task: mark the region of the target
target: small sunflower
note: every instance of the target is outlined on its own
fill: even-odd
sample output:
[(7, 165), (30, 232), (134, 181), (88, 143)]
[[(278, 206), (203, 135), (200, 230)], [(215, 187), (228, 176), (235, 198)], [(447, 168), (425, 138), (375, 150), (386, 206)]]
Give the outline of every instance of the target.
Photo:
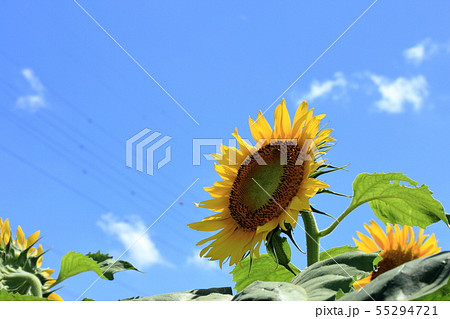
[(0, 289), (5, 289), (9, 291), (25, 294), (30, 293), (30, 288), (25, 284), (21, 284), (19, 280), (13, 279), (24, 275), (27, 276), (34, 275), (37, 280), (41, 283), (42, 291), (38, 293), (49, 300), (63, 300), (60, 296), (49, 290), (51, 286), (55, 281), (51, 276), (55, 269), (41, 269), (44, 251), (40, 243), (38, 248), (34, 247), (40, 235), (40, 231), (37, 231), (27, 238), (19, 225), (16, 232), (16, 239), (12, 238), (11, 231), (8, 218), (4, 221), (0, 217)]
[(259, 256), (260, 245), (271, 231), (278, 227), (287, 230), (288, 223), (294, 229), (300, 211), (311, 211), (309, 201), (319, 190), (330, 186), (310, 176), (324, 163), (317, 160), (318, 156), (324, 154), (331, 146), (334, 139), (329, 136), (333, 129), (320, 129), (320, 124), (325, 115), (313, 116), (313, 109), (309, 109), (306, 102), (301, 103), (297, 110), (292, 123), (283, 98), (274, 113), (274, 130), (269, 124), (260, 110), (255, 121), (249, 119), (251, 134), (257, 143), (254, 148), (241, 138), (236, 129), (233, 135), (236, 139), (240, 149), (221, 145), (221, 154), (211, 154), (217, 161), (215, 169), (222, 179), (210, 187), (204, 188), (213, 198), (195, 205), (217, 212), (216, 214), (187, 226), (200, 231), (219, 231), (214, 235), (201, 241), (196, 245), (201, 245), (211, 241), (211, 243), (200, 252), (200, 256), (208, 257), (212, 260), (219, 260), (221, 266), (229, 258), (229, 265), (237, 264), (248, 252), (251, 258)]
[(430, 235), (424, 235), (424, 230), (420, 229), (417, 240), (413, 228), (409, 226), (404, 226), (401, 228), (397, 225), (387, 225), (386, 234), (376, 222), (372, 220), (369, 225), (365, 224), (364, 226), (371, 236), (370, 237), (357, 231), (360, 241), (353, 239), (360, 250), (367, 253), (380, 251), (379, 255), (383, 258), (378, 264), (378, 269), (365, 278), (355, 282), (354, 286), (357, 290), (367, 284), (383, 273), (395, 268), (407, 262), (420, 258), (438, 253), (442, 249), (439, 248), (434, 234)]

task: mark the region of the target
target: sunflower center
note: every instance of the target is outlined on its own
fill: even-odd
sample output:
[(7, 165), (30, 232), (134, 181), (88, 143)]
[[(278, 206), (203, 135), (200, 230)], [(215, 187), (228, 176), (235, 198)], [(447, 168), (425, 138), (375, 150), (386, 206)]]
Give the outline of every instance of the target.
[(408, 251), (397, 249), (399, 250), (394, 250), (384, 251), (381, 256), (383, 258), (378, 264), (378, 270), (372, 273), (371, 280), (375, 279), (377, 277), (383, 273), (395, 268), (405, 263), (413, 260), (419, 258), (413, 254), (411, 250), (406, 250)]
[(230, 195), (229, 204), (230, 214), (235, 221), (245, 230), (252, 231), (279, 216), (285, 211), (291, 201), (297, 193), (303, 179), (303, 165), (295, 165), (301, 150), (295, 145), (284, 145), (267, 145), (260, 149), (241, 165), (233, 185)]

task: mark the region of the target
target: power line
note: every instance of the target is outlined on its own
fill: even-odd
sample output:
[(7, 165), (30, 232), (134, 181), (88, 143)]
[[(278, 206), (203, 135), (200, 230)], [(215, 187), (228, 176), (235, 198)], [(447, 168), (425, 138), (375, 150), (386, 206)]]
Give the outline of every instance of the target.
[(104, 205), (98, 201), (94, 198), (81, 192), (69, 184), (65, 182), (57, 177), (49, 173), (32, 162), (21, 156), (15, 153), (9, 149), (1, 145), (0, 146), (0, 150), (5, 153), (17, 160), (32, 168), (40, 173), (46, 177), (68, 189), (72, 192), (76, 194), (89, 202), (104, 211), (109, 211), (109, 208)]
[[(123, 145), (123, 141), (119, 138), (100, 125), (97, 124), (92, 118), (55, 91), (46, 87), (46, 90), (56, 97), (71, 109), (75, 111), (81, 116), (90, 124), (94, 124), (94, 126), (118, 144)], [(43, 113), (50, 117), (57, 118), (52, 124), (47, 118), (46, 120), (52, 127), (58, 126), (54, 123), (62, 123), (67, 127), (89, 141), (97, 147), (106, 153), (111, 154), (111, 152), (82, 133), (60, 117), (56, 116), (56, 114), (48, 112), (38, 112), (37, 116), (42, 118), (41, 113)], [(146, 186), (130, 179), (128, 175), (124, 174), (119, 169), (118, 173), (125, 180), (132, 184), (134, 188), (139, 185), (139, 189), (147, 189), (147, 186)], [(69, 140), (74, 141), (75, 145), (79, 146), (83, 146), (82, 150), (85, 151), (84, 146), (68, 134), (64, 132), (64, 129), (59, 128), (58, 132), (67, 137)], [(0, 52), (9, 62), (19, 68), (20, 67), (16, 60), (9, 55), (3, 52)], [(164, 184), (158, 184), (156, 191), (164, 190), (168, 194), (174, 195), (171, 188), (167, 188)], [(163, 171), (158, 173), (164, 177), (164, 179), (176, 184), (178, 181), (173, 180), (171, 176), (166, 174)], [(4, 81), (10, 91), (15, 92), (19, 97), (20, 93), (8, 83)], [(109, 159), (110, 159), (122, 165), (123, 163), (117, 159), (113, 153)], [(146, 196), (140, 197), (153, 206), (155, 202), (150, 202)], [(141, 196), (138, 192), (131, 190), (130, 195), (135, 196)], [(99, 156), (86, 150), (88, 154), (101, 160)], [(104, 164), (115, 171), (108, 161), (104, 161)], [(123, 185), (122, 180), (117, 183)], [(153, 183), (150, 187), (154, 188)], [(13, 97), (14, 101), (17, 97)], [(116, 92), (110, 91), (114, 94)]]
[[(82, 158), (71, 150), (67, 150), (66, 146), (59, 143), (50, 137), (46, 137), (53, 142), (49, 144), (45, 142), (55, 152), (72, 162), (73, 162), (73, 156), (83, 162)], [(55, 124), (49, 120), (37, 114), (35, 115), (39, 117), (48, 125), (56, 129), (61, 134), (78, 146), (83, 146), (82, 150), (86, 151), (83, 144)], [(120, 171), (116, 171), (115, 167), (108, 162), (101, 159), (102, 158), (95, 153), (87, 151), (89, 155), (101, 161), (112, 171), (119, 175), (133, 185), (137, 184), (133, 181), (125, 174)], [(118, 180), (109, 174), (104, 174), (111, 180), (125, 189), (129, 195), (136, 196), (141, 196), (141, 195), (123, 183), (122, 180)], [(45, 135), (37, 130), (28, 126), (24, 126), (20, 120), (9, 112), (11, 117), (13, 117), (18, 126), (19, 126), (24, 130), (30, 132), (30, 129), (39, 135), (43, 136), (45, 139)], [(143, 196), (141, 198), (151, 205), (158, 205), (161, 209), (163, 206), (158, 202), (150, 201), (147, 197)], [(61, 149), (72, 155), (70, 158), (61, 153)], [(87, 172), (84, 167), (80, 167), (79, 163), (75, 161), (75, 165), (81, 168), (83, 172)], [(165, 189), (169, 194), (170, 192), (161, 185), (157, 188)], [(8, 85), (9, 89), (18, 93), (15, 89)], [(136, 205), (145, 210), (145, 208), (134, 202), (132, 202)], [(58, 148), (54, 148), (55, 144), (60, 146)], [(97, 168), (94, 172), (103, 170)], [(31, 132), (31, 133), (36, 139), (37, 136)], [(141, 186), (143, 190), (146, 187)], [(105, 186), (105, 182), (101, 183)], [(113, 155), (111, 158), (115, 158)], [(108, 183), (107, 187), (109, 187)]]
[[(84, 161), (79, 155), (69, 150), (62, 144), (47, 135), (44, 134), (38, 130), (26, 125), (23, 125), (21, 121), (11, 113), (4, 110), (5, 109), (0, 108), (1, 112), (13, 120), (17, 126), (18, 126), (25, 132), (37, 139), (44, 144), (54, 152), (82, 170), (84, 174), (95, 180), (106, 188), (117, 194), (120, 198), (146, 212), (148, 208), (141, 206), (141, 204), (135, 201), (131, 201), (126, 197), (112, 184), (105, 181), (101, 173), (103, 171), (97, 168), (92, 171), (92, 175), (76, 160), (74, 158), (81, 160), (79, 161)], [(104, 174), (115, 184), (117, 180), (108, 174)], [(177, 231), (176, 235), (184, 239), (187, 239)], [(152, 206), (162, 206), (162, 203), (157, 202)], [(171, 222), (171, 227), (173, 226), (173, 222)]]

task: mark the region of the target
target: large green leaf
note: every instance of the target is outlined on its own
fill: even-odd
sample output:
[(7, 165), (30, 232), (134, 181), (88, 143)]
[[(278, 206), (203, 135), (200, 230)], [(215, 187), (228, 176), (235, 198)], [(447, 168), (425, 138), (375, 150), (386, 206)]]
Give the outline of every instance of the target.
[(341, 290), (345, 293), (350, 291), (352, 282), (357, 278), (361, 278), (367, 276), (373, 269), (373, 262), (378, 257), (378, 253), (365, 253), (358, 251), (351, 251), (316, 263), (312, 265), (304, 270), (292, 280), (292, 283), (301, 286), (306, 292), (309, 300), (314, 300), (318, 301), (327, 300), (335, 300), (337, 293)]
[(120, 260), (117, 261), (107, 254), (103, 254), (99, 251), (96, 253), (89, 253), (85, 256), (87, 256), (94, 260), (99, 264), (102, 271), (103, 271), (103, 275), (106, 279), (110, 280), (114, 280), (114, 274), (121, 271), (127, 270), (131, 270), (140, 271), (130, 263), (126, 261)]
[[(269, 282), (273, 281), (280, 282), (290, 282), (294, 277), (294, 275), (284, 267), (276, 263), (270, 255), (262, 254), (259, 258), (253, 259), (251, 263), (249, 256), (242, 261), (241, 260), (241, 265), (236, 265), (234, 269), (230, 272), (233, 276), (233, 281), (236, 283), (234, 288), (239, 292), (256, 280)], [(300, 271), (293, 265), (289, 263), (289, 267), (297, 273)]]
[(384, 273), (380, 275), (374, 280), (360, 289), (354, 291), (346, 295), (339, 299), (341, 301), (347, 300), (356, 301), (372, 301), (370, 300), (383, 301), (385, 300), (394, 301), (415, 300), (432, 294), (448, 284), (450, 276), (450, 252), (442, 252), (437, 254), (414, 260)]
[(357, 176), (353, 184), (354, 195), (351, 204), (354, 208), (368, 202), (378, 218), (385, 223), (414, 226), (418, 226), (423, 228), (442, 219), (449, 226), (449, 222), (445, 214), (442, 205), (432, 197), (432, 193), (426, 185), (416, 186), (419, 184), (401, 173), (376, 173), (372, 174), (364, 173)]
[(304, 301), (308, 300), (308, 296), (306, 291), (300, 286), (285, 282), (270, 282), (256, 281), (251, 284), (233, 297), (231, 301)]
[(30, 295), (22, 295), (18, 293), (12, 293), (5, 290), (0, 290), (0, 301), (51, 301), (51, 300), (44, 298), (34, 296)]
[(414, 299), (417, 301), (450, 301), (450, 278), (446, 285), (441, 288), (438, 290), (430, 294)]
[(99, 275), (100, 277), (105, 278), (102, 274), (103, 272), (99, 263), (91, 258), (85, 255), (75, 252), (70, 252), (63, 256), (61, 262), (60, 271), (57, 279), (54, 285), (59, 283), (68, 278), (83, 272), (89, 271), (93, 271)]
[(358, 248), (353, 246), (345, 245), (347, 246), (343, 246), (332, 248), (328, 250), (321, 252), (319, 256), (319, 260), (322, 261), (336, 256), (344, 253), (357, 250)]
[(181, 292), (169, 293), (158, 295), (140, 298), (130, 298), (119, 301), (229, 301), (233, 298), (232, 293), (231, 287), (218, 287), (220, 288), (200, 289), (196, 289), (185, 292)]

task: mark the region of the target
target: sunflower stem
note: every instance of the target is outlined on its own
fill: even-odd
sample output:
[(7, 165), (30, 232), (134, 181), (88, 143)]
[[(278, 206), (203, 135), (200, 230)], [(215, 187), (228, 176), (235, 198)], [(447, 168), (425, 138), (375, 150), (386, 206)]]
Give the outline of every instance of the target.
[(340, 223), (344, 218), (348, 215), (356, 208), (362, 204), (363, 203), (358, 203), (360, 204), (349, 206), (329, 227), (319, 232), (317, 236), (322, 237), (326, 236), (332, 232)]
[(302, 211), (301, 214), (304, 224), (306, 236), (307, 256), (307, 267), (319, 261), (319, 255), (320, 239), (319, 232), (315, 218), (312, 212), (308, 211)]

